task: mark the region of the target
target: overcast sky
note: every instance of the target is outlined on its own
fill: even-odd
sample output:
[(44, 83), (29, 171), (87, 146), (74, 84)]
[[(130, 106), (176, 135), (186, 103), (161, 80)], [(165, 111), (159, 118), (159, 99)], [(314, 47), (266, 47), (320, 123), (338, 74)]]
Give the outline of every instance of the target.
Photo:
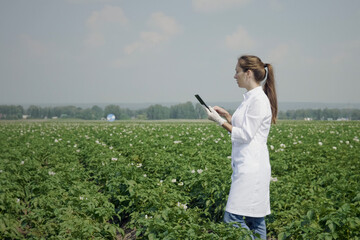
[(84, 0), (0, 0), (0, 104), (105, 103), (161, 103), (195, 101), (194, 94), (199, 93), (205, 101), (213, 102), (242, 101), (244, 90), (238, 88), (233, 76), (237, 58), (244, 54), (258, 55), (264, 62), (273, 64), (277, 83), (278, 98), (280, 102), (329, 102), (360, 103), (360, 73), (360, 0), (304, 0), (300, 1), (270, 0)]

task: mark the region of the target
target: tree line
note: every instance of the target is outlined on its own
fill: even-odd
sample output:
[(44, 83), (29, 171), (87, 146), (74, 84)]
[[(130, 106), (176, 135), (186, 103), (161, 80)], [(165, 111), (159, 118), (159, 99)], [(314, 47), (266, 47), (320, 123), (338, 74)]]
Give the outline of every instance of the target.
[(300, 120), (306, 119), (321, 120), (336, 120), (340, 119), (355, 120), (360, 120), (360, 109), (330, 109), (326, 108), (324, 109), (307, 109), (289, 110), (284, 112), (282, 111), (279, 112), (278, 117), (279, 119)]
[(41, 107), (40, 106), (32, 105), (25, 109), (20, 105), (0, 105), (0, 119), (7, 120), (23, 119), (25, 117), (28, 119), (32, 119), (73, 118), (87, 120), (98, 120), (105, 119), (108, 114), (114, 114), (117, 120), (126, 120), (133, 119), (150, 120), (173, 119), (202, 119), (207, 117), (206, 113), (200, 104), (193, 105), (191, 102), (187, 102), (168, 107), (160, 105), (161, 104), (152, 105), (146, 108), (138, 110), (132, 110), (128, 108), (121, 108), (120, 106), (112, 104), (108, 105), (103, 109), (96, 105), (90, 108), (82, 108), (74, 106)]
[[(208, 116), (200, 104), (194, 104), (190, 102), (186, 102), (168, 107), (160, 105), (161, 104), (152, 105), (146, 108), (138, 110), (133, 110), (126, 108), (121, 108), (120, 106), (112, 104), (107, 106), (103, 109), (96, 105), (90, 108), (82, 108), (74, 106), (40, 107), (41, 106), (32, 105), (25, 109), (20, 105), (0, 105), (0, 119), (6, 120), (23, 119), (25, 115), (29, 119), (40, 119), (63, 118), (73, 118), (87, 120), (98, 120), (105, 119), (108, 114), (114, 114), (117, 120), (126, 120), (133, 119), (150, 120), (173, 119), (204, 119)], [(360, 109), (324, 109), (305, 109), (280, 111), (277, 119), (301, 120), (305, 119), (322, 120), (339, 119), (360, 120)], [(230, 114), (234, 112), (234, 110), (229, 110)]]

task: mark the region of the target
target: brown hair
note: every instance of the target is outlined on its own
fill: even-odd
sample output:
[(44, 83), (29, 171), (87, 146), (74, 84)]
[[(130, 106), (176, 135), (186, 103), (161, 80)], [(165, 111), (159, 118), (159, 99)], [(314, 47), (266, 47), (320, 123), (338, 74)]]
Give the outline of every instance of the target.
[[(265, 93), (269, 99), (271, 107), (272, 115), (272, 123), (276, 123), (278, 108), (277, 102), (277, 98), (275, 86), (275, 81), (273, 69), (272, 65), (268, 63), (264, 64), (258, 56), (244, 55), (239, 58), (238, 61), (239, 67), (241, 67), (244, 72), (250, 70), (253, 72), (255, 80), (259, 83), (264, 80), (265, 80), (265, 85), (264, 83), (263, 89)], [(266, 73), (265, 66), (268, 70), (267, 79), (263, 79), (266, 77)]]

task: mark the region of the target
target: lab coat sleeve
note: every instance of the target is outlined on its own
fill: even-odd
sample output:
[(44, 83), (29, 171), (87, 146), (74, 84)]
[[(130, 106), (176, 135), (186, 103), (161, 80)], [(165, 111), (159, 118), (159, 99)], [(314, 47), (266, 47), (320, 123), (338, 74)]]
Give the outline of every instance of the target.
[(255, 101), (248, 105), (246, 110), (244, 114), (244, 119), (242, 123), (238, 124), (233, 124), (237, 126), (233, 126), (231, 136), (232, 142), (243, 143), (249, 143), (253, 138), (259, 129), (266, 115), (266, 108), (265, 104), (258, 100), (255, 100)]

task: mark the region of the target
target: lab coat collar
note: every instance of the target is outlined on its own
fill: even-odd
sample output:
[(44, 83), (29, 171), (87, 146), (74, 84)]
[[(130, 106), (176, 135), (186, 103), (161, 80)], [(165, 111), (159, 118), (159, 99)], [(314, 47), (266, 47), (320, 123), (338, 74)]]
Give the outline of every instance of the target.
[(247, 100), (253, 96), (255, 96), (259, 94), (261, 90), (262, 91), (263, 91), (262, 86), (259, 86), (243, 94), (244, 100), (244, 101)]

